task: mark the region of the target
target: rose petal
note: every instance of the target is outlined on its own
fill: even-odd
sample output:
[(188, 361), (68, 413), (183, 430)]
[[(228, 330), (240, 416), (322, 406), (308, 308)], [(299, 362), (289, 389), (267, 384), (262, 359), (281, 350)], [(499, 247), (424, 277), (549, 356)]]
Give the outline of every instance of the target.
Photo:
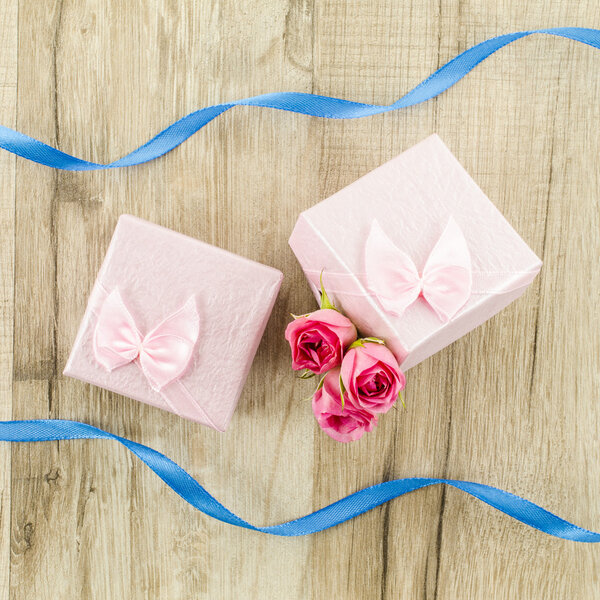
[(338, 311), (331, 309), (321, 309), (310, 314), (307, 318), (314, 322), (321, 323), (325, 323), (338, 337), (343, 349), (356, 340), (357, 334), (356, 328), (350, 320)]
[(400, 371), (399, 365), (394, 355), (385, 345), (377, 343), (366, 343), (363, 347), (365, 354), (369, 356), (375, 361), (380, 361), (388, 365), (395, 370)]
[(376, 416), (356, 406), (350, 395), (346, 393), (343, 408), (341, 402), (339, 380), (341, 369), (337, 368), (327, 372), (322, 387), (313, 395), (312, 406), (317, 421), (326, 434), (338, 441), (345, 442), (354, 441), (360, 438), (364, 433), (372, 430), (377, 421)]

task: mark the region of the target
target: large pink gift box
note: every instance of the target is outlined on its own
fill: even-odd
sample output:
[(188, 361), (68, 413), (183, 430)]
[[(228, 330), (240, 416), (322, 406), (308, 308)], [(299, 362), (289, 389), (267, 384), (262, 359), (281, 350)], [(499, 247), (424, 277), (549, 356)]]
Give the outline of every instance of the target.
[(129, 215), (122, 215), (119, 220), (95, 284), (64, 372), (67, 375), (166, 410), (221, 431), (225, 430), (232, 416), (278, 292), (283, 275), (277, 270)]
[(467, 173), (437, 135), (433, 135), (301, 214), (289, 241), (317, 298), (320, 294), (319, 278), (322, 272), (325, 289), (339, 307), (356, 325), (362, 335), (383, 338), (405, 369), (414, 366), (484, 322), (522, 294), (541, 268), (541, 262)]

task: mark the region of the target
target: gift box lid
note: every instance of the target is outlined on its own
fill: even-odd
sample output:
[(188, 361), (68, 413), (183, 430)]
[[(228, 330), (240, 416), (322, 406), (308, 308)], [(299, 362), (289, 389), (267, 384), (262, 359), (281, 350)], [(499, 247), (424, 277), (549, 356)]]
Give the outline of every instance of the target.
[[(278, 292), (282, 278), (280, 271), (130, 215), (121, 215), (89, 299), (88, 305), (64, 371), (67, 375), (172, 412), (222, 431), (226, 429), (236, 405)], [(188, 335), (197, 337), (187, 346), (154, 348), (156, 361), (180, 360), (178, 352), (190, 352), (182, 360), (187, 363), (182, 374), (173, 382), (152, 373), (150, 367), (145, 370), (141, 353), (131, 361), (114, 368), (100, 363), (95, 348), (98, 343), (100, 315), (106, 315), (109, 303), (113, 312), (108, 320), (104, 317), (103, 328), (113, 335), (123, 334), (119, 317), (127, 325), (126, 313), (130, 314), (131, 329), (137, 329), (142, 338), (162, 322), (154, 341), (170, 341), (176, 344)], [(112, 360), (114, 352), (109, 348), (106, 360)]]
[[(315, 295), (319, 298), (319, 277), (322, 270), (326, 290), (364, 334), (385, 338), (406, 370), (483, 322), (524, 291), (541, 267), (541, 261), (522, 239), (477, 185), (437, 135), (432, 135), (301, 214), (289, 242), (305, 272)], [(397, 248), (409, 256), (420, 273), (451, 220), (455, 222), (466, 240), (472, 268), (472, 294), (452, 319), (444, 322), (420, 295), (399, 317), (386, 311), (370, 291), (367, 279), (365, 253), (366, 243), (375, 222)]]

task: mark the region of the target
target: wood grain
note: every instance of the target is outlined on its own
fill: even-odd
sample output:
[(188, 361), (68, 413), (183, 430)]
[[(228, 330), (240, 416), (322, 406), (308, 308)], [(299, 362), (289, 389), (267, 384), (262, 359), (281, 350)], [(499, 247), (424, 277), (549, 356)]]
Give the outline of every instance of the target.
[[(184, 466), (233, 511), (260, 525), (293, 518), (382, 479), (418, 475), (470, 479), (512, 490), (583, 526), (600, 531), (600, 410), (599, 243), (600, 52), (565, 40), (538, 36), (522, 40), (492, 57), (442, 97), (409, 110), (353, 121), (328, 121), (243, 106), (228, 112), (171, 154), (138, 168), (98, 173), (59, 173), (0, 152), (0, 418), (77, 418), (157, 448)], [(332, 530), (304, 539), (276, 539), (223, 525), (196, 513), (122, 449), (103, 441), (0, 446), (0, 599), (113, 598), (302, 598), (597, 598), (600, 594), (600, 548), (557, 540), (531, 530), (454, 489), (430, 488), (393, 502)], [(270, 91), (296, 90), (389, 104), (460, 51), (488, 37), (510, 31), (560, 25), (600, 27), (600, 9), (594, 0), (476, 2), (463, 0), (392, 1), (216, 0), (133, 2), (90, 0), (4, 0), (0, 6), (0, 122), (82, 157), (107, 162), (122, 155), (177, 118), (203, 105)], [(466, 337), (410, 371), (406, 407), (383, 418), (375, 433), (352, 445), (337, 444), (318, 431), (306, 400), (312, 385), (292, 377), (283, 332), (290, 311), (309, 310), (314, 302), (287, 242), (297, 214), (433, 132), (438, 132), (470, 173), (545, 263), (540, 276), (521, 299)], [(144, 405), (60, 375), (118, 215), (127, 211), (283, 270), (283, 287), (229, 432), (220, 434)]]
[[(14, 306), (15, 207), (15, 158), (3, 152), (0, 159), (0, 265), (0, 419), (10, 420), (12, 416), (13, 338)], [(17, 0), (10, 0), (0, 5), (0, 118), (2, 123), (8, 126), (14, 126), (16, 114), (17, 54)], [(9, 598), (10, 577), (11, 499), (11, 448), (5, 444), (0, 450), (0, 562), (3, 566), (0, 570), (0, 598)]]

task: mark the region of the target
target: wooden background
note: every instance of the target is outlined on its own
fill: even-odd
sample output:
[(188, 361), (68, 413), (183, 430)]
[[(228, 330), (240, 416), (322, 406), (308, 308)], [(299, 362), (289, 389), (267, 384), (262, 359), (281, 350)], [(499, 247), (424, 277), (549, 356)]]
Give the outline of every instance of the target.
[[(232, 510), (260, 525), (297, 517), (360, 488), (390, 478), (419, 475), (469, 479), (495, 485), (524, 496), (580, 525), (600, 531), (599, 272), (600, 51), (562, 39), (538, 36), (520, 41), (496, 54), (443, 96), (417, 108), (355, 121), (330, 121), (244, 107), (231, 110), (168, 156), (138, 168), (85, 174), (55, 171), (0, 152), (0, 418), (66, 418), (82, 420), (159, 449), (184, 466)], [(558, 540), (530, 529), (454, 489), (432, 488), (404, 497), (328, 532), (301, 539), (278, 539), (217, 523), (194, 511), (121, 447), (109, 442), (77, 441), (31, 445), (0, 445), (0, 598), (5, 599), (137, 598), (186, 599), (599, 598), (600, 548)], [(105, 163), (120, 157), (187, 112), (209, 104), (270, 91), (291, 90), (320, 93), (369, 102), (390, 103), (459, 52), (491, 36), (516, 30), (565, 25), (600, 27), (598, 0), (413, 0), (326, 1), (262, 0), (2, 0), (0, 7), (0, 122), (82, 157)], [(283, 333), (290, 311), (310, 310), (314, 301), (286, 241), (298, 213), (432, 133), (437, 131), (479, 184), (546, 264), (523, 298), (471, 334), (409, 372), (406, 407), (382, 419), (377, 431), (352, 445), (338, 444), (319, 432), (306, 400), (313, 384), (293, 377)], [(119, 214), (128, 212), (282, 269), (284, 284), (229, 432), (221, 434), (136, 402), (66, 378), (61, 374), (90, 290)]]

